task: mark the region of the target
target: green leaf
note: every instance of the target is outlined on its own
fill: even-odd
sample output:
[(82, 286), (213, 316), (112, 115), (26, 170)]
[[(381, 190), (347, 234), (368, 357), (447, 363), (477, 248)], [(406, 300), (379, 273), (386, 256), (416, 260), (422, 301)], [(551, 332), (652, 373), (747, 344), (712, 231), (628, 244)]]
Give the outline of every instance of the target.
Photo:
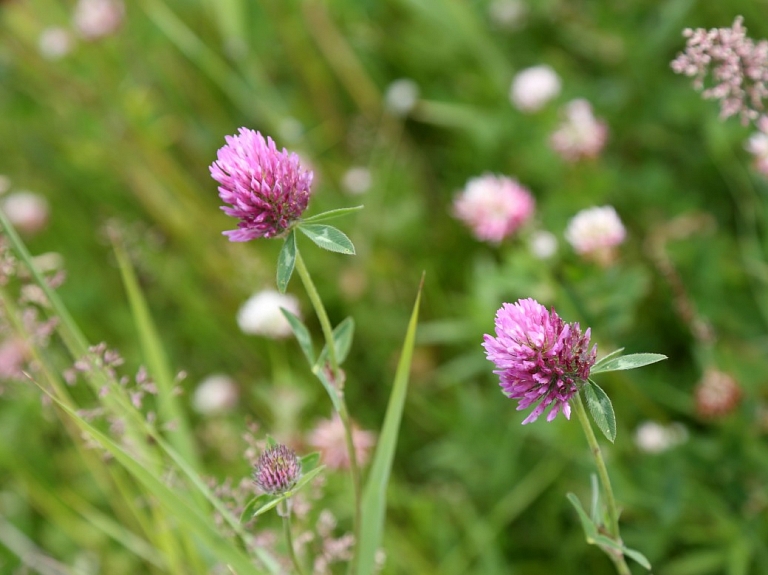
[(614, 411), (610, 400), (605, 392), (596, 384), (590, 380), (583, 386), (586, 402), (593, 419), (598, 427), (611, 442), (614, 442), (616, 435), (616, 423)]
[(319, 466), (306, 473), (304, 473), (295, 486), (291, 490), (279, 495), (271, 495), (265, 494), (269, 501), (261, 506), (253, 513), (253, 517), (259, 516), (277, 506), (280, 502), (293, 496), (307, 485), (320, 473), (325, 469), (325, 466)]
[(598, 536), (597, 528), (593, 521), (586, 513), (576, 495), (572, 493), (568, 493), (566, 496), (576, 510), (584, 531), (587, 543), (592, 544), (594, 537)]
[(269, 448), (273, 448), (278, 446), (278, 442), (270, 435), (266, 435), (266, 447)]
[(403, 345), (378, 444), (363, 495), (362, 508), (361, 534), (358, 548), (357, 575), (368, 575), (374, 572), (376, 554), (381, 545), (386, 512), (386, 493), (399, 432), (408, 384), (408, 378), (414, 348), (421, 294), (424, 281), (422, 277)]
[(589, 372), (592, 374), (623, 370), (628, 370), (637, 368), (667, 359), (666, 355), (651, 353), (640, 353), (638, 354), (632, 354), (624, 356), (614, 357), (608, 360), (595, 365)]
[(350, 255), (354, 255), (355, 251), (354, 247), (350, 239), (341, 231), (331, 226), (320, 224), (307, 224), (303, 223), (298, 226), (299, 230), (312, 240), (315, 244), (324, 249), (334, 252)]
[(260, 494), (249, 501), (243, 510), (240, 517), (240, 523), (243, 524), (255, 517), (255, 513), (254, 509), (259, 508), (264, 505), (267, 501), (271, 499), (271, 496), (267, 494)]
[(292, 230), (286, 238), (278, 257), (276, 282), (279, 293), (285, 293), (288, 284), (294, 269), (296, 261), (296, 245), (295, 232)]
[(339, 412), (342, 407), (338, 393), (334, 385), (330, 381), (327, 376), (323, 365), (316, 363), (312, 368), (312, 372), (322, 384), (330, 398), (335, 411)]
[(302, 350), (310, 365), (315, 364), (314, 352), (310, 333), (304, 324), (298, 317), (288, 310), (284, 308), (280, 308), (281, 312), (288, 322)]
[(314, 452), (304, 456), (300, 458), (301, 463), (302, 473), (308, 473), (313, 470), (318, 466), (320, 459), (320, 452)]
[(363, 209), (363, 204), (358, 206), (331, 210), (310, 217), (302, 220), (302, 223), (315, 223), (323, 221), (327, 221), (353, 213)]
[(593, 366), (590, 371), (590, 373), (595, 373), (597, 369), (599, 373), (599, 368), (612, 358), (622, 353), (625, 348), (620, 348), (608, 354), (597, 361)]
[(617, 550), (636, 561), (645, 568), (650, 570), (651, 566), (646, 557), (640, 552), (623, 546), (607, 536), (599, 534), (596, 526), (592, 520), (586, 513), (576, 495), (568, 492), (567, 497), (576, 510), (583, 528), (585, 535), (585, 539), (587, 543), (597, 545), (607, 552), (606, 548)]
[[(352, 317), (347, 317), (338, 325), (334, 328), (333, 333), (334, 345), (337, 363), (341, 365), (347, 357), (352, 345), (355, 325)], [(324, 365), (327, 361), (327, 353), (328, 355), (327, 345), (325, 345), (316, 363), (320, 366)]]

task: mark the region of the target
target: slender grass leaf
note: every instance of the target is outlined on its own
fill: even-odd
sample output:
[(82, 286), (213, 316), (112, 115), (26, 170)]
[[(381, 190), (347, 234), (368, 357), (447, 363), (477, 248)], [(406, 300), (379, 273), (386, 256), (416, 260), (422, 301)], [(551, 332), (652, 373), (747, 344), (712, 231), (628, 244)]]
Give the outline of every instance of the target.
[(615, 414), (610, 400), (605, 392), (596, 384), (590, 380), (583, 386), (586, 402), (593, 419), (598, 427), (611, 442), (614, 442), (616, 435), (616, 425)]
[(314, 351), (311, 336), (308, 329), (296, 315), (284, 308), (279, 308), (288, 322), (302, 350), (311, 367), (315, 362)]
[(666, 355), (651, 353), (639, 353), (616, 357), (602, 363), (598, 367), (596, 363), (590, 371), (591, 374), (623, 370), (628, 370), (641, 367), (667, 359)]
[(619, 348), (599, 359), (592, 367), (589, 373), (595, 373), (595, 370), (599, 370), (601, 366), (611, 359), (616, 357), (616, 356), (621, 354), (625, 348)]
[(241, 575), (253, 574), (258, 575), (264, 573), (254, 566), (250, 558), (241, 551), (215, 528), (212, 519), (192, 502), (182, 489), (169, 487), (162, 478), (155, 475), (130, 453), (78, 415), (76, 411), (68, 407), (52, 395), (47, 394), (88, 436), (99, 444), (164, 506), (185, 530), (191, 530), (203, 545), (220, 560), (229, 564)]
[(363, 209), (363, 205), (353, 207), (336, 209), (328, 211), (303, 219), (301, 223), (315, 223), (332, 220), (358, 211)]
[[(347, 357), (351, 348), (354, 334), (355, 323), (352, 317), (346, 317), (333, 331), (333, 337), (336, 355), (336, 360), (340, 366)], [(325, 345), (316, 363), (321, 366), (328, 362), (327, 358), (328, 352), (327, 345)]]
[(361, 530), (357, 561), (357, 575), (369, 575), (374, 572), (376, 553), (381, 544), (386, 514), (386, 493), (396, 446), (408, 385), (409, 373), (413, 352), (418, 320), (418, 313), (424, 280), (423, 275), (421, 281), (403, 345), (378, 444), (367, 482), (363, 493)]
[(157, 396), (160, 421), (174, 424), (176, 429), (169, 436), (169, 440), (178, 452), (195, 468), (199, 468), (199, 459), (195, 447), (192, 431), (185, 413), (178, 401), (178, 395), (174, 393), (175, 379), (168, 362), (163, 345), (130, 261), (124, 249), (117, 242), (113, 242), (113, 248), (129, 302), (135, 326), (138, 333), (143, 359), (152, 378), (157, 387)]
[(285, 239), (284, 243), (278, 256), (276, 280), (277, 288), (280, 293), (285, 293), (296, 263), (296, 246), (295, 231), (292, 230)]
[(338, 229), (324, 224), (308, 224), (302, 223), (297, 228), (320, 247), (330, 251), (350, 255), (354, 255), (355, 251), (354, 247), (350, 239), (342, 232)]

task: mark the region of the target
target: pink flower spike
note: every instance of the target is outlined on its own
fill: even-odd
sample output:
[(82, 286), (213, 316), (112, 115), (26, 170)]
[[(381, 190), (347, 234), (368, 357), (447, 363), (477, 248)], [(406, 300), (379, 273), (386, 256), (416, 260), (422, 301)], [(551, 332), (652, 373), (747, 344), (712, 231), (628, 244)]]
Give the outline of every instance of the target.
[(453, 214), (470, 228), (479, 240), (497, 244), (514, 233), (534, 214), (535, 202), (531, 193), (514, 179), (508, 177), (486, 174), (480, 177), (470, 179), (461, 193), (454, 199)]
[[(739, 113), (743, 124), (756, 120), (765, 109), (764, 101), (768, 96), (768, 41), (762, 40), (757, 42), (746, 36), (746, 30), (743, 26), (743, 16), (737, 16), (731, 28), (715, 28), (708, 30), (701, 28), (695, 30), (687, 29), (682, 32), (687, 39), (686, 49), (672, 61), (671, 66), (674, 72), (694, 78), (694, 88), (701, 91), (704, 99), (711, 99), (720, 101), (720, 118), (725, 119)], [(705, 88), (705, 80), (708, 75), (712, 77), (711, 87)]]
[(239, 128), (239, 135), (225, 137), (226, 145), (218, 150), (217, 159), (210, 167), (211, 176), (220, 184), (218, 188), (220, 198), (228, 205), (221, 208), (226, 214), (240, 219), (238, 229), (224, 232), (231, 241), (242, 242), (260, 238), (272, 238), (282, 235), (299, 219), (307, 207), (310, 196), (313, 173), (301, 168), (298, 155), (285, 150), (278, 151), (273, 140), (247, 128)]
[(578, 323), (565, 323), (553, 309), (549, 311), (535, 300), (529, 298), (519, 300), (514, 304), (506, 303), (497, 311), (495, 325), (496, 337), (485, 334), (483, 344), (488, 360), (494, 363), (497, 369), (493, 372), (500, 376), (500, 386), (507, 397), (518, 400), (517, 411), (535, 407), (522, 423), (526, 424), (534, 421), (548, 409), (547, 421), (552, 421), (560, 412), (569, 420), (571, 412), (569, 401), (578, 391), (578, 386), (587, 379), (596, 359), (597, 346), (589, 347), (591, 331), (587, 329), (583, 334)]

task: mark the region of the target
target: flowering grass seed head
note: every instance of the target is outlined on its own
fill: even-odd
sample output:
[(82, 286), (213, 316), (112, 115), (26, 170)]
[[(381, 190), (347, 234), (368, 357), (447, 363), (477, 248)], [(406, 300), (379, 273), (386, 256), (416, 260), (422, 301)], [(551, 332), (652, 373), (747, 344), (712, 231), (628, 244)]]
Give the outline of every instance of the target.
[(522, 424), (530, 423), (548, 410), (547, 421), (551, 421), (561, 412), (570, 419), (570, 400), (578, 390), (578, 386), (587, 379), (596, 359), (597, 346), (589, 347), (591, 331), (582, 332), (578, 323), (565, 323), (554, 310), (548, 310), (534, 299), (520, 299), (514, 304), (505, 303), (498, 311), (495, 319), (496, 337), (485, 334), (483, 344), (488, 359), (496, 365), (494, 373), (500, 376), (500, 386), (507, 397), (518, 400), (518, 411), (536, 406)]
[(229, 205), (221, 208), (227, 215), (239, 218), (238, 229), (223, 232), (232, 241), (242, 242), (260, 238), (270, 238), (281, 236), (299, 219), (308, 206), (314, 172), (302, 169), (298, 155), (285, 150), (278, 151), (272, 138), (265, 138), (258, 132), (240, 127), (238, 135), (225, 137), (226, 145), (218, 150), (217, 160), (210, 165), (210, 174), (220, 185), (218, 189), (220, 198)]
[(267, 448), (261, 455), (256, 463), (253, 475), (254, 480), (258, 487), (267, 494), (274, 495), (284, 494), (295, 486), (301, 476), (301, 463), (296, 453), (285, 445), (280, 444)]

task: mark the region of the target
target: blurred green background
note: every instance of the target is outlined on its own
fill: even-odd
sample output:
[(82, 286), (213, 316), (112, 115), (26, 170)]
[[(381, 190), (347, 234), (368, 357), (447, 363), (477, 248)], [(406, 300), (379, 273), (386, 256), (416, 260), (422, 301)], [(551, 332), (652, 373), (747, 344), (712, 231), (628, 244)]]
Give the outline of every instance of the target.
[[(598, 549), (587, 545), (565, 493), (572, 491), (587, 501), (592, 463), (578, 425), (563, 419), (520, 426), (523, 417), (501, 393), (480, 344), (502, 302), (531, 296), (592, 330), (601, 351), (656, 352), (670, 356), (663, 364), (598, 378), (614, 402), (619, 429), (615, 445), (605, 445), (627, 545), (645, 552), (659, 575), (768, 573), (768, 239), (765, 234), (767, 181), (753, 170), (743, 144), (752, 131), (735, 120), (720, 122), (716, 104), (701, 100), (688, 79), (674, 75), (668, 64), (684, 46), (683, 27), (726, 27), (741, 13), (752, 38), (768, 38), (768, 4), (765, 0), (625, 2), (545, 0), (525, 3), (454, 0), (129, 0), (120, 29), (102, 38), (86, 41), (72, 30), (73, 1), (14, 0), (0, 3), (0, 167), (14, 190), (34, 190), (50, 203), (48, 226), (26, 237), (32, 253), (60, 253), (69, 277), (59, 292), (91, 341), (108, 341), (135, 367), (139, 347), (105, 226), (121, 228), (174, 367), (187, 372), (185, 399), (210, 372), (233, 376), (242, 394), (236, 410), (215, 418), (192, 417), (212, 477), (250, 473), (220, 438), (237, 438), (249, 418), (283, 438), (300, 437), (331, 408), (300, 358), (298, 345), (244, 335), (235, 323), (236, 310), (255, 291), (273, 287), (279, 241), (231, 244), (220, 233), (234, 225), (223, 213), (208, 168), (225, 137), (244, 125), (270, 135), (314, 169), (316, 182), (308, 214), (363, 203), (365, 210), (339, 222), (358, 248), (355, 258), (329, 254), (304, 242), (304, 253), (334, 322), (352, 314), (358, 330), (347, 369), (347, 404), (362, 428), (380, 428), (397, 356), (422, 269), (426, 275), (420, 332), (389, 502), (384, 573), (607, 574), (614, 568)], [(66, 531), (66, 514), (49, 496), (63, 490), (100, 506), (104, 498), (78, 469), (79, 455), (29, 384), (4, 384), (0, 413), (0, 514), (48, 553), (68, 565), (94, 555), (105, 573), (155, 572), (96, 532), (76, 537)], [(451, 214), (451, 201), (468, 179), (487, 171), (514, 176), (536, 196), (536, 225), (557, 235), (560, 249), (551, 259), (537, 260), (522, 237), (496, 247), (478, 242)], [(616, 263), (604, 268), (577, 258), (561, 235), (569, 219), (582, 208), (613, 204), (629, 231)], [(611, 130), (606, 148), (596, 160), (568, 165), (550, 149), (547, 138), (560, 122), (560, 107), (573, 98), (586, 98)], [(508, 100), (514, 73), (537, 64), (550, 64), (562, 78), (562, 94), (539, 113), (523, 115)], [(741, 388), (741, 400), (728, 414), (710, 419), (697, 412), (694, 391), (707, 368), (729, 372)], [(635, 441), (637, 425), (647, 421), (684, 424), (687, 441), (661, 453), (650, 453)], [(54, 25), (71, 33), (72, 50), (55, 58), (40, 51), (40, 35)], [(419, 99), (406, 114), (395, 110), (386, 92), (399, 78), (415, 82)], [(677, 309), (682, 297), (713, 330), (714, 343), (701, 343)], [(344, 176), (354, 166), (370, 170), (371, 186), (360, 196), (345, 191)], [(0, 544), (0, 573), (25, 573), (17, 557)], [(329, 490), (343, 508), (346, 476), (330, 480)], [(308, 325), (320, 336), (307, 300), (301, 302)], [(502, 8), (521, 5), (521, 16), (504, 20)], [(288, 290), (304, 297), (295, 279)]]

